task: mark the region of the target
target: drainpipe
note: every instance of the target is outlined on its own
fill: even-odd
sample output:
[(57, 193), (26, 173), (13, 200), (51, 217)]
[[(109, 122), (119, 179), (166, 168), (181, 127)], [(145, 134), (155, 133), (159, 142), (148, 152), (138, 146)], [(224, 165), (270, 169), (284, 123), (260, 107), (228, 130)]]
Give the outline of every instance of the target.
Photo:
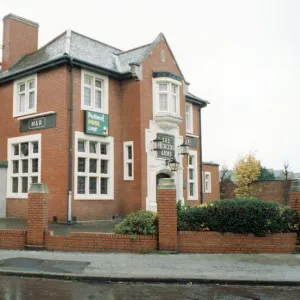
[(69, 168), (68, 189), (68, 223), (72, 223), (72, 189), (73, 163), (73, 58), (69, 56), (69, 63), (70, 83), (70, 100), (69, 107), (70, 105), (69, 111), (70, 115), (69, 132)]
[(202, 205), (203, 201), (203, 169), (202, 152), (202, 133), (201, 116), (201, 107), (199, 107), (199, 134), (200, 152), (200, 177), (201, 187), (200, 202)]

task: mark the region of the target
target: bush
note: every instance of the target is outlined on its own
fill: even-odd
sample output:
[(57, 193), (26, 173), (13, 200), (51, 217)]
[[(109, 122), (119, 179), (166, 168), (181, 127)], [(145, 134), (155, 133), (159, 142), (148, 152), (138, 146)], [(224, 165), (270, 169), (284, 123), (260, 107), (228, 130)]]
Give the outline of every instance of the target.
[(127, 215), (125, 219), (121, 222), (115, 226), (114, 231), (115, 233), (122, 234), (141, 234), (148, 235), (157, 234), (157, 217), (155, 213), (150, 211), (137, 211), (137, 212)]
[(193, 231), (203, 231), (208, 230), (220, 232), (245, 233), (252, 233), (256, 235), (263, 235), (267, 233), (276, 233), (293, 232), (297, 231), (298, 225), (298, 219), (296, 211), (291, 210), (289, 207), (279, 205), (279, 204), (262, 201), (254, 198), (245, 198), (241, 199), (237, 199), (219, 200), (206, 204), (201, 205), (178, 211), (178, 230)]

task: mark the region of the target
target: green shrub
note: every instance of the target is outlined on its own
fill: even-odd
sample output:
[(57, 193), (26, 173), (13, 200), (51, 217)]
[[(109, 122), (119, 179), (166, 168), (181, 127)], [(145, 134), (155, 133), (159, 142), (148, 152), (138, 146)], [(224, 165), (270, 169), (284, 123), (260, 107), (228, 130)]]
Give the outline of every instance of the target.
[(137, 211), (137, 212), (127, 215), (124, 220), (115, 226), (114, 231), (115, 233), (122, 234), (140, 234), (149, 235), (156, 234), (157, 232), (157, 217), (155, 213), (154, 212), (146, 211)]
[(267, 202), (253, 198), (236, 199), (218, 200), (210, 203), (197, 206), (178, 211), (178, 230), (193, 231), (203, 231), (208, 230), (220, 232), (245, 233), (252, 233), (256, 235), (263, 235), (267, 233), (276, 233), (293, 232), (297, 231), (298, 225), (298, 219), (296, 211), (291, 210), (289, 207), (279, 205), (279, 204)]

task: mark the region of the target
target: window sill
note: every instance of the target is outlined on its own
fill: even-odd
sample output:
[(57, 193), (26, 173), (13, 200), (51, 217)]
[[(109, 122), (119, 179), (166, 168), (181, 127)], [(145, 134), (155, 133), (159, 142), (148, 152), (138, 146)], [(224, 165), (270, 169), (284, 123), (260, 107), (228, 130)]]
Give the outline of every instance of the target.
[(12, 199), (12, 200), (17, 199), (28, 199), (28, 194), (7, 194), (6, 198), (9, 200)]
[(83, 106), (82, 105), (81, 110), (85, 111), (98, 112), (96, 113), (109, 114), (106, 112), (102, 109), (96, 109), (91, 107)]
[(95, 199), (97, 202), (97, 200), (101, 201), (106, 200), (114, 200), (112, 196), (108, 195), (101, 196), (97, 195), (75, 195), (74, 198), (76, 200), (85, 200), (83, 201), (92, 200), (94, 201)]
[(29, 117), (27, 118), (32, 117), (29, 115), (32, 115), (36, 113), (37, 111), (35, 108), (34, 110), (25, 112), (26, 113), (15, 113), (13, 114), (13, 118), (26, 117), (24, 118)]
[(42, 113), (34, 114), (36, 113), (32, 113), (29, 115), (23, 116), (18, 118), (18, 120), (22, 120), (31, 118), (36, 117), (47, 116), (45, 115), (55, 114), (55, 111), (50, 111)]
[(171, 112), (157, 112), (154, 117), (154, 119), (160, 128), (167, 130), (169, 129), (178, 128), (179, 124), (183, 121), (183, 119), (180, 115), (169, 113)]

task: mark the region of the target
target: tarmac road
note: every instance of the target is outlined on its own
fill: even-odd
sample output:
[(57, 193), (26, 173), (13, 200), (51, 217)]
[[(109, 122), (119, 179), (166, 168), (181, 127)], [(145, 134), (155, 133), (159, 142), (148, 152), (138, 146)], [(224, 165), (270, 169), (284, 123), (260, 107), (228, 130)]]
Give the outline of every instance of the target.
[(121, 283), (96, 283), (56, 280), (0, 276), (0, 300), (36, 300), (40, 299), (47, 300), (53, 299), (58, 300), (99, 300), (151, 300), (220, 300), (243, 300), (247, 299), (258, 300), (300, 300), (300, 287), (262, 286), (213, 285), (173, 284)]

